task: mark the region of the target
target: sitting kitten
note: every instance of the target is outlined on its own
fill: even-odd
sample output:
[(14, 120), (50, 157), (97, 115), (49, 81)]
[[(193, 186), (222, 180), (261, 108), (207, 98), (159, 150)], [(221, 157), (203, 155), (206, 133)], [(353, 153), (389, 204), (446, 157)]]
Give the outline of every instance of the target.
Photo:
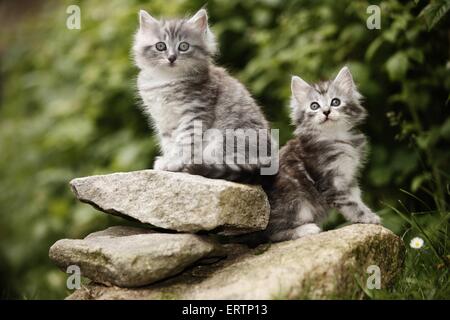
[(270, 241), (275, 242), (289, 240), (320, 232), (321, 230), (317, 224), (325, 217), (330, 209), (334, 208), (341, 212), (346, 219), (355, 223), (380, 223), (380, 218), (361, 201), (361, 193), (357, 180), (358, 171), (361, 167), (364, 159), (366, 139), (364, 135), (356, 130), (355, 126), (361, 123), (367, 115), (360, 103), (361, 96), (356, 88), (348, 68), (344, 67), (333, 81), (310, 85), (296, 75), (292, 79), (291, 117), (296, 127), (295, 136), (280, 150), (280, 167), (278, 173), (266, 188), (271, 208), (270, 222), (266, 230), (238, 238), (239, 242), (255, 243)]
[[(158, 134), (162, 155), (155, 160), (154, 168), (159, 170), (182, 171), (214, 178), (221, 178), (240, 182), (253, 179), (260, 167), (269, 165), (270, 159), (263, 154), (247, 155), (245, 164), (229, 161), (239, 155), (233, 144), (229, 149), (225, 148), (231, 139), (224, 142), (226, 129), (239, 129), (268, 130), (269, 126), (260, 109), (244, 86), (222, 69), (213, 64), (212, 58), (216, 51), (216, 44), (214, 36), (208, 26), (207, 10), (201, 9), (191, 19), (157, 20), (145, 11), (140, 10), (140, 26), (136, 34), (133, 48), (136, 65), (140, 68), (137, 84), (140, 95), (144, 103), (144, 112), (149, 115)], [(272, 148), (270, 135), (267, 130), (264, 137), (268, 151)], [(216, 135), (205, 136), (204, 132), (209, 129), (215, 129)], [(232, 140), (240, 136), (245, 138), (245, 133), (234, 133)], [(246, 151), (250, 144), (246, 142)]]

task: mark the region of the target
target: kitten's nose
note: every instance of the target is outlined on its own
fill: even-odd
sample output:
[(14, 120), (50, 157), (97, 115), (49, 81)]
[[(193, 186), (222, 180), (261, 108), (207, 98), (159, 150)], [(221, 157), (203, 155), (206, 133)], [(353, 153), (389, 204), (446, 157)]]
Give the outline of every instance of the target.
[(328, 117), (329, 113), (330, 115), (330, 110), (325, 110), (327, 111), (323, 111), (323, 114)]
[(177, 59), (176, 55), (170, 55), (169, 54), (168, 59), (170, 62), (171, 63), (172, 63)]

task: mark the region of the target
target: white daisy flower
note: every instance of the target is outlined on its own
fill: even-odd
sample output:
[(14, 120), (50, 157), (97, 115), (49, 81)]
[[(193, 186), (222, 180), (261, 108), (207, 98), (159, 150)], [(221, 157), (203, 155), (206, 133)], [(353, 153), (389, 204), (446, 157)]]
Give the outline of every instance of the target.
[(414, 249), (418, 249), (422, 248), (424, 244), (424, 240), (422, 238), (418, 237), (414, 237), (410, 242), (410, 247)]

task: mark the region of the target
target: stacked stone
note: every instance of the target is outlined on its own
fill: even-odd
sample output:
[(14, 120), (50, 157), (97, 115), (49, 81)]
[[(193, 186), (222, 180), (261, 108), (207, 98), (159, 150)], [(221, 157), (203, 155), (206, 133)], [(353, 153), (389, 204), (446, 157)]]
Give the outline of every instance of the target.
[(97, 283), (127, 287), (135, 287), (147, 285), (179, 273), (187, 267), (208, 258), (225, 256), (223, 248), (207, 234), (200, 235), (196, 234), (201, 231), (225, 235), (232, 235), (264, 229), (268, 223), (269, 213), (269, 205), (266, 195), (260, 187), (239, 184), (221, 180), (214, 180), (188, 174), (149, 170), (127, 173), (118, 173), (74, 179), (70, 183), (73, 192), (80, 201), (87, 203), (103, 212), (136, 220), (149, 226), (158, 228), (157, 231), (146, 228), (136, 228), (117, 226), (91, 234), (82, 240), (66, 239), (57, 241), (50, 249), (50, 258), (59, 266), (64, 269), (70, 265), (76, 265), (80, 267), (82, 275)]
[[(269, 218), (269, 205), (266, 195), (260, 187), (204, 178), (199, 176), (161, 171), (146, 170), (74, 179), (70, 184), (77, 198), (103, 212), (139, 221), (143, 227), (115, 226), (89, 235), (82, 240), (66, 239), (57, 241), (50, 249), (50, 258), (65, 271), (68, 266), (77, 264), (83, 276), (92, 279), (91, 283), (74, 292), (68, 299), (288, 299), (311, 298), (356, 298), (364, 296), (361, 286), (369, 282), (384, 289), (400, 270), (405, 250), (402, 240), (388, 230), (378, 225), (352, 225), (319, 234), (281, 243), (262, 245), (253, 249), (237, 244), (222, 245), (215, 241), (216, 235), (236, 235), (265, 229)], [(372, 274), (373, 270), (377, 271), (376, 277)]]

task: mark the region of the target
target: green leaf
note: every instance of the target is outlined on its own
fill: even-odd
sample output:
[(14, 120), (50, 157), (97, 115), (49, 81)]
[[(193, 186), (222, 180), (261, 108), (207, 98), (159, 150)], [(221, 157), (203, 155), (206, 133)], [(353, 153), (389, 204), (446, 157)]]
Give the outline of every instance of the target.
[(411, 190), (414, 192), (418, 191), (424, 182), (428, 181), (431, 179), (431, 175), (428, 173), (424, 173), (414, 178), (411, 184)]
[(408, 57), (412, 60), (414, 60), (419, 63), (423, 63), (424, 59), (424, 54), (422, 50), (415, 48), (410, 48), (412, 49), (408, 49), (407, 52)]
[(434, 127), (429, 130), (425, 132), (420, 133), (417, 137), (416, 140), (419, 147), (424, 150), (433, 146), (436, 144), (439, 138), (441, 133), (441, 129), (437, 127)]
[(404, 79), (409, 67), (409, 62), (408, 55), (404, 52), (397, 52), (395, 55), (388, 59), (386, 63), (386, 68), (389, 76), (391, 80), (400, 80)]
[(448, 118), (441, 127), (440, 130), (441, 135), (446, 138), (449, 139), (450, 139), (450, 118)]
[(384, 42), (384, 40), (382, 37), (378, 37), (370, 44), (366, 52), (365, 57), (365, 58), (367, 61), (371, 61), (380, 48)]
[(439, 22), (443, 19), (450, 9), (450, 0), (439, 0), (441, 1), (436, 1), (431, 3), (424, 8), (419, 15), (419, 17), (423, 17), (424, 18), (429, 30), (433, 29)]

